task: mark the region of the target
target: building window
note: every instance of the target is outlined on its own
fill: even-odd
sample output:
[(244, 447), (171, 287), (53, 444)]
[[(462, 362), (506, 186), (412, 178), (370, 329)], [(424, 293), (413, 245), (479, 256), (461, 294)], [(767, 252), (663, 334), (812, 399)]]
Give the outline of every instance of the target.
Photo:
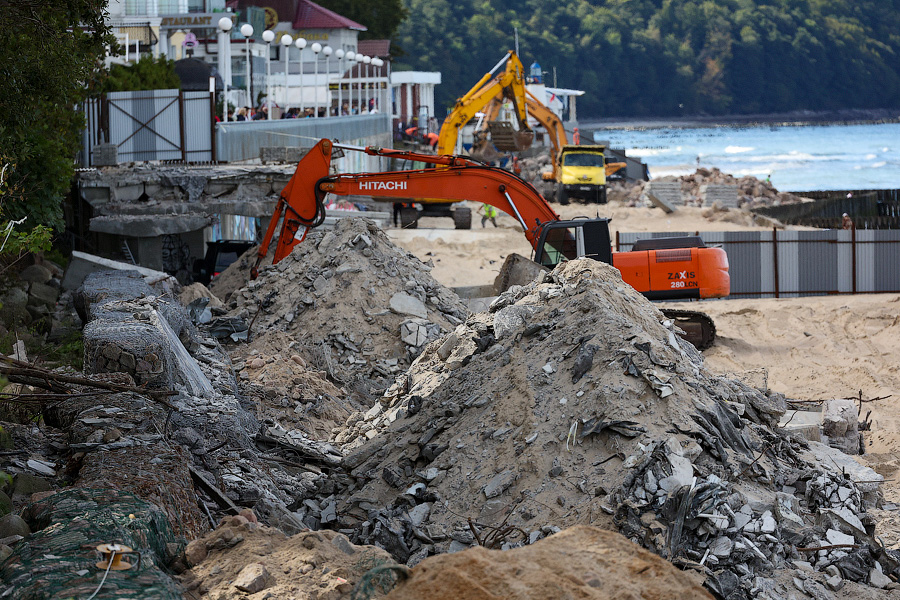
[(129, 16), (145, 15), (149, 13), (147, 13), (147, 0), (126, 0), (126, 14)]
[(179, 14), (182, 12), (179, 6), (180, 3), (179, 0), (158, 0), (158, 14), (164, 15), (169, 14)]

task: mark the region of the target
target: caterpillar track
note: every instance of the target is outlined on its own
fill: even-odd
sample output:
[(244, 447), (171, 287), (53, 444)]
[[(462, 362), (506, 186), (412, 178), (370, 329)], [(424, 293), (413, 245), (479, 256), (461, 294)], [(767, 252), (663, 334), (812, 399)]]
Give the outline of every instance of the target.
[(679, 310), (671, 309), (661, 309), (661, 311), (667, 318), (672, 319), (675, 323), (684, 333), (681, 337), (690, 342), (699, 350), (704, 350), (710, 347), (714, 343), (716, 334), (716, 329), (714, 321), (706, 314), (698, 311)]

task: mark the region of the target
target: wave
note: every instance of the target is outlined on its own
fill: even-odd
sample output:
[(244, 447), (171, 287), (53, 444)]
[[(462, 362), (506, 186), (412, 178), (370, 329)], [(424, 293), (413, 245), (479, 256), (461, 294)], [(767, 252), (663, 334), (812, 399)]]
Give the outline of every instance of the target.
[(741, 146), (727, 146), (724, 150), (726, 154), (734, 154), (750, 152), (756, 149), (755, 147)]

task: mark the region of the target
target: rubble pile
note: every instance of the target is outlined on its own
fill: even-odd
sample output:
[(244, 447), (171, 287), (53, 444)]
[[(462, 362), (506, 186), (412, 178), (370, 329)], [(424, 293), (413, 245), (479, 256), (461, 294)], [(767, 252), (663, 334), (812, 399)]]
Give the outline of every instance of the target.
[[(707, 573), (709, 587), (734, 600), (761, 589), (772, 599), (786, 590), (765, 587), (759, 580), (778, 569), (807, 569), (818, 576), (836, 569), (841, 576), (829, 583), (835, 589), (847, 581), (891, 585), (877, 574), (900, 575), (897, 562), (868, 536), (866, 510), (874, 505), (879, 476), (869, 469), (846, 476), (804, 441), (784, 436), (773, 430), (786, 407), (783, 396), (766, 395), (739, 382), (710, 375), (695, 349), (675, 335), (674, 325), (633, 289), (624, 285), (617, 270), (592, 260), (571, 261), (526, 286), (512, 288), (492, 303), (490, 312), (473, 315), (447, 336), (428, 345), (410, 369), (352, 429), (354, 435), (374, 438), (343, 460), (354, 483), (338, 492), (334, 528), (351, 532), (354, 543), (378, 545), (411, 567), (430, 555), (460, 550), (476, 544), (504, 549), (532, 543), (560, 529), (587, 522), (618, 529), (634, 541), (676, 563), (691, 564)], [(811, 589), (823, 586), (811, 576), (800, 581)], [(322, 507), (306, 506), (309, 515), (324, 514)]]
[[(333, 231), (314, 231), (287, 257), (276, 265), (263, 269), (259, 277), (231, 296), (228, 306), (230, 314), (251, 323), (249, 336), (259, 343), (282, 332), (292, 336), (298, 343), (293, 351), (315, 368), (325, 371), (332, 380), (345, 384), (362, 383), (369, 392), (380, 394), (394, 377), (410, 364), (426, 345), (462, 322), (467, 316), (466, 308), (456, 295), (433, 279), (428, 268), (412, 255), (397, 248), (372, 221), (365, 219), (341, 219)], [(265, 355), (283, 354), (284, 347), (275, 341)]]
[(701, 186), (713, 184), (737, 185), (739, 195), (738, 206), (750, 209), (767, 206), (798, 203), (804, 201), (801, 197), (785, 192), (779, 192), (769, 181), (761, 181), (751, 176), (745, 176), (738, 178), (726, 173), (721, 172), (718, 168), (698, 168), (694, 174), (672, 179), (680, 180), (682, 187), (682, 192), (686, 203), (702, 205)]
[(248, 598), (248, 594), (262, 594), (254, 597), (305, 600), (336, 600), (347, 596), (365, 573), (375, 567), (393, 562), (388, 554), (379, 548), (354, 546), (344, 535), (331, 531), (305, 532), (289, 537), (282, 532), (258, 523), (252, 511), (243, 511), (241, 515), (225, 517), (217, 529), (190, 543), (186, 549), (180, 569), (189, 569), (182, 572), (179, 579), (190, 597), (205, 597), (223, 600)]
[[(667, 176), (654, 179), (656, 181), (677, 181), (681, 183), (682, 195), (685, 205), (703, 206), (703, 196), (701, 188), (708, 185), (736, 185), (738, 196), (738, 207), (750, 209), (767, 206), (804, 202), (803, 198), (790, 193), (780, 192), (768, 181), (762, 181), (752, 176), (745, 176), (738, 178), (713, 168), (698, 168), (695, 173), (679, 177)], [(555, 183), (542, 180), (542, 173), (551, 171), (551, 163), (549, 153), (542, 153), (533, 157), (520, 159), (518, 163), (521, 169), (520, 176), (530, 183), (546, 198), (551, 198)], [(610, 181), (608, 187), (608, 197), (610, 201), (620, 201), (632, 206), (647, 203), (643, 193), (646, 182), (639, 181), (634, 182)]]
[[(208, 510), (229, 509), (234, 505), (254, 507), (261, 516), (291, 532), (305, 527), (286, 506), (294, 501), (295, 494), (314, 494), (326, 476), (318, 468), (292, 469), (269, 469), (266, 455), (272, 451), (271, 432), (285, 433), (276, 424), (265, 429), (258, 418), (260, 410), (240, 393), (230, 359), (206, 328), (198, 329), (191, 321), (190, 312), (175, 301), (144, 286), (134, 272), (110, 272), (91, 273), (77, 296), (80, 311), (88, 320), (84, 333), (87, 372), (103, 373), (116, 366), (90, 357), (110, 355), (110, 349), (131, 350), (138, 356), (159, 348), (158, 360), (165, 365), (166, 380), (155, 387), (176, 392), (162, 403), (142, 400), (152, 408), (130, 407), (143, 427), (118, 430), (116, 424), (130, 420), (123, 407), (89, 398), (84, 405), (68, 402), (66, 410), (84, 411), (61, 421), (60, 427), (82, 422), (90, 426), (76, 442), (85, 444), (87, 466), (98, 456), (99, 472), (109, 479), (102, 469), (104, 453), (112, 451), (127, 456), (144, 457), (149, 445), (158, 455), (145, 457), (163, 473), (150, 482), (169, 481), (165, 474), (190, 473), (171, 481), (173, 487), (199, 480), (201, 487), (211, 495)], [(288, 445), (313, 463), (336, 451), (312, 441), (299, 431)], [(166, 462), (171, 454), (182, 467), (170, 469)], [(116, 375), (129, 377), (131, 373), (124, 369)], [(157, 418), (147, 420), (148, 412)]]
[[(327, 379), (327, 373), (310, 368), (299, 354), (289, 352), (276, 355), (267, 355), (251, 348), (246, 354), (234, 362), (233, 366), (243, 395), (254, 399), (259, 407), (260, 421), (280, 432), (295, 430), (301, 431), (312, 439), (326, 440), (332, 437), (334, 429), (342, 426), (354, 412), (365, 411), (369, 405), (361, 403), (362, 398), (337, 386)], [(284, 339), (284, 347), (289, 348), (298, 343)], [(244, 353), (236, 350), (235, 355)]]

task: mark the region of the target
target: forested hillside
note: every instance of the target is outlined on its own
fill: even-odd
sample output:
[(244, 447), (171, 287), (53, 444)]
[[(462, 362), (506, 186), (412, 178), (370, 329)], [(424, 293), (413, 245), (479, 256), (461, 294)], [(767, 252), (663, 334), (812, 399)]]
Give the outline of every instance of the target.
[(548, 83), (553, 86), (553, 68), (558, 86), (588, 91), (578, 102), (579, 117), (739, 114), (851, 108), (900, 108), (900, 0), (559, 0), (403, 0), (409, 14), (399, 27), (393, 43), (406, 54), (395, 58), (394, 69), (441, 70), (444, 80), (437, 90), (439, 106), (449, 106), (495, 64), (515, 44), (514, 30), (518, 29), (520, 55), (526, 66), (536, 60), (548, 74)]

